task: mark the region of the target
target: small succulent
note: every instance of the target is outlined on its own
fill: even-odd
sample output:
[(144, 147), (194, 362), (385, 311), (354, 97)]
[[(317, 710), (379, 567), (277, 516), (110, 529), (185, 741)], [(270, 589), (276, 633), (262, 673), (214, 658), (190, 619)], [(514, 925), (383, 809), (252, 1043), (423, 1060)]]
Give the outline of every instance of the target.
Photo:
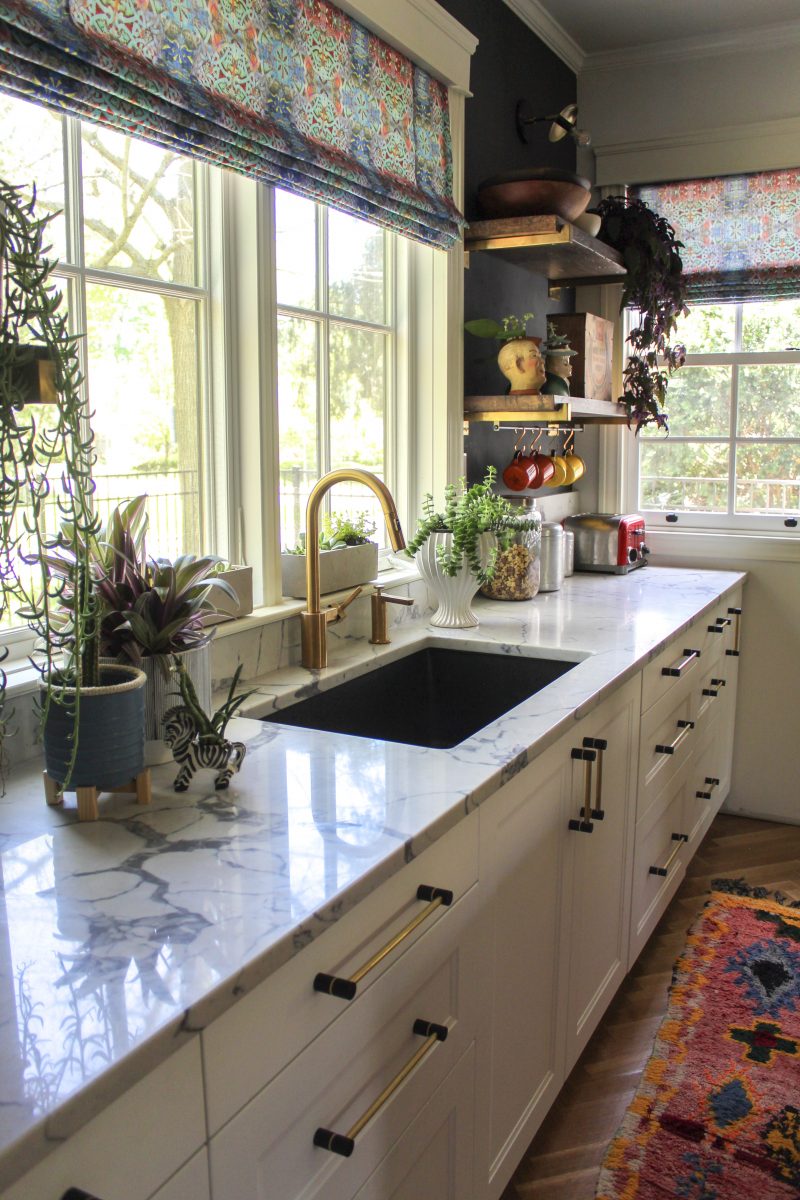
[[(377, 526), (368, 512), (364, 511), (351, 516), (345, 513), (324, 514), (322, 518), (322, 528), (319, 535), (319, 548), (324, 551), (339, 549), (368, 543)], [(306, 541), (305, 533), (301, 533), (294, 548), (288, 549), (286, 553), (305, 555)]]
[(474, 336), (492, 339), (503, 343), (521, 338), (528, 337), (527, 328), (528, 321), (534, 319), (534, 314), (529, 312), (518, 316), (512, 314), (504, 317), (499, 321), (489, 318), (481, 318), (465, 322), (464, 329)]
[(419, 521), (416, 533), (407, 548), (407, 553), (412, 557), (434, 532), (450, 532), (452, 536), (450, 547), (439, 545), (436, 551), (439, 564), (445, 576), (454, 577), (465, 561), (481, 586), (490, 582), (496, 570), (497, 548), (491, 549), (486, 566), (481, 563), (479, 540), (483, 533), (496, 534), (501, 549), (508, 545), (512, 533), (520, 529), (534, 528), (537, 522), (520, 516), (512, 504), (493, 490), (497, 470), (490, 464), (482, 482), (467, 487), (465, 478), (445, 487), (445, 507), (442, 513), (435, 511), (432, 494), (427, 494), (423, 501), (423, 516)]

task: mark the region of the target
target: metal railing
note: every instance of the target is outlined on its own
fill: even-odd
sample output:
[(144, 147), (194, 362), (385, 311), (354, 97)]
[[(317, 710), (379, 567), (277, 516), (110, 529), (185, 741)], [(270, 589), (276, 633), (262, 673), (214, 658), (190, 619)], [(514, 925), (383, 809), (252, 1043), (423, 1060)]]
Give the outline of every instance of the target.
[[(695, 511), (726, 512), (728, 507), (728, 479), (719, 477), (640, 475), (640, 494), (642, 507), (673, 508)], [(736, 484), (736, 512), (769, 515), (791, 514), (800, 511), (800, 479), (737, 479)]]
[[(281, 549), (293, 548), (300, 533), (304, 531), (307, 500), (312, 487), (320, 477), (319, 471), (295, 467), (283, 468), (279, 471), (279, 496), (281, 519)], [(350, 515), (367, 511), (376, 525), (375, 539), (381, 546), (386, 545), (384, 523), (380, 505), (376, 497), (365, 489), (357, 490), (357, 485), (338, 484), (330, 497), (333, 509), (339, 512), (347, 511)]]

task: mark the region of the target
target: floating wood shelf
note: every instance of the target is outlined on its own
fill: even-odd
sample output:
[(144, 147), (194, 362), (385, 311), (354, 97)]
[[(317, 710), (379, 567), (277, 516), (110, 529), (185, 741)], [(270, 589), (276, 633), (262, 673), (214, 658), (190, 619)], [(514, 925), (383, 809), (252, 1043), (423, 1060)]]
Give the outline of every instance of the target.
[(476, 221), (467, 228), (465, 236), (465, 251), (488, 251), (497, 253), (507, 260), (548, 278), (554, 286), (578, 286), (586, 284), (619, 283), (626, 274), (621, 254), (557, 216), (544, 215)]
[(518, 394), (497, 396), (466, 396), (464, 404), (464, 419), (468, 422), (481, 422), (524, 424), (559, 422), (579, 422), (585, 424), (611, 424), (628, 423), (624, 406), (616, 402), (577, 397), (560, 397), (538, 394), (530, 395)]

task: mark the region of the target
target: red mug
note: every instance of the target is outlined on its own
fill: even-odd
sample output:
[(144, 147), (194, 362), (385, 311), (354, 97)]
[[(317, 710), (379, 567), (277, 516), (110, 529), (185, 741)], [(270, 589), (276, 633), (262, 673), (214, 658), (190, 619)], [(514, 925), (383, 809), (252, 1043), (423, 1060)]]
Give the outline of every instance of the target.
[(555, 471), (555, 467), (551, 459), (548, 455), (538, 452), (532, 457), (538, 472), (538, 482), (532, 486), (541, 487), (546, 485), (554, 475)]
[(505, 485), (512, 491), (521, 491), (539, 486), (539, 469), (534, 457), (524, 456), (518, 451), (512, 461), (503, 471), (502, 478)]

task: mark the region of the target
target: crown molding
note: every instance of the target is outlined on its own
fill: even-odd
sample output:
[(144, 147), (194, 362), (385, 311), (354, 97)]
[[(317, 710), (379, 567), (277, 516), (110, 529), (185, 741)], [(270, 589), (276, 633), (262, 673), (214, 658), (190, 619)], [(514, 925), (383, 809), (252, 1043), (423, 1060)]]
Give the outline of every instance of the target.
[(543, 43), (578, 75), (583, 68), (586, 56), (584, 50), (563, 28), (537, 0), (504, 0), (505, 4), (538, 36)]
[(582, 72), (586, 73), (668, 62), (694, 60), (782, 48), (800, 44), (800, 20), (749, 30), (743, 30), (714, 35), (703, 35), (584, 54)]
[(767, 121), (704, 129), (693, 129), (656, 138), (595, 146), (596, 184), (602, 186), (636, 182), (644, 183), (683, 178), (699, 178), (722, 174), (748, 173), (754, 171), (797, 167), (800, 142), (800, 116)]

